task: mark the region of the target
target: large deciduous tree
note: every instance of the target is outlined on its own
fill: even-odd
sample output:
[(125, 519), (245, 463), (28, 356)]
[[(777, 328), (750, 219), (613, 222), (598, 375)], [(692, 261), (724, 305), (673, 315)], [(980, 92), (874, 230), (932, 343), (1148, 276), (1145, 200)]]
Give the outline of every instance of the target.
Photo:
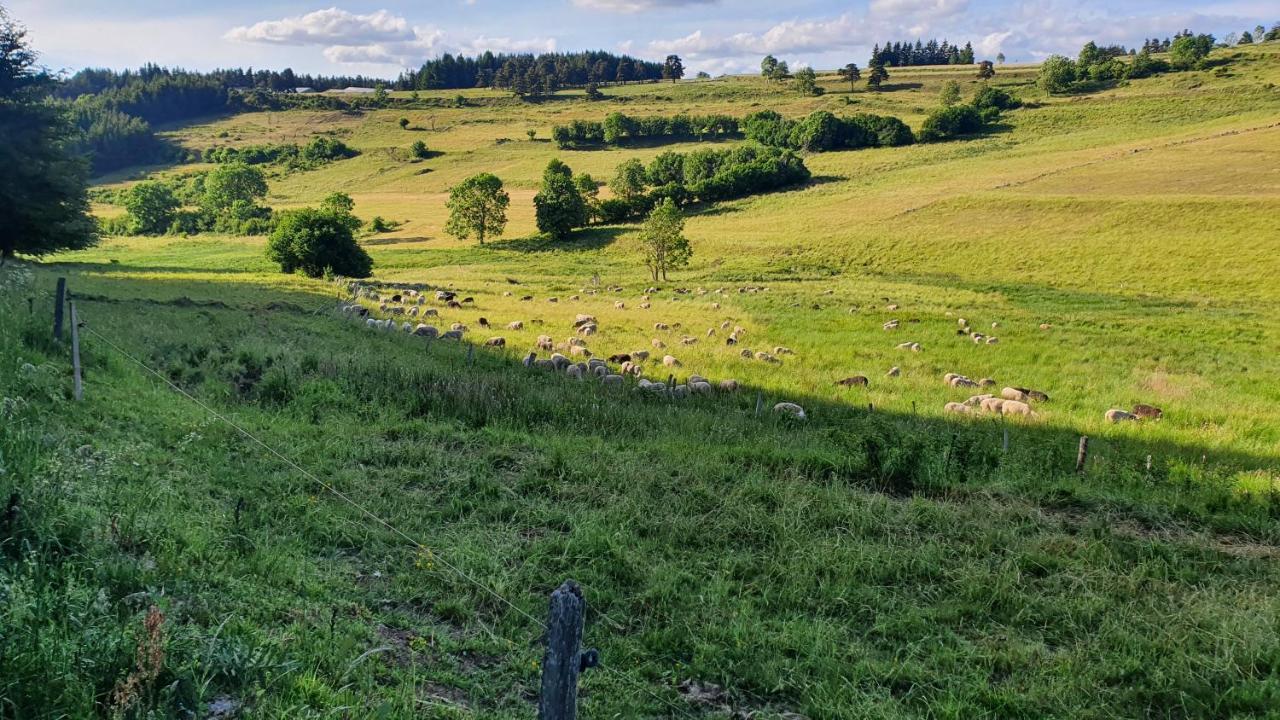
[(93, 245), (97, 239), (97, 225), (90, 216), (87, 189), (88, 164), (69, 149), (76, 133), (63, 108), (47, 101), (54, 87), (54, 77), (37, 65), (38, 55), (27, 43), (26, 31), (0, 7), (0, 264), (18, 253), (38, 256), (66, 249), (78, 249)]
[(328, 273), (357, 278), (368, 277), (372, 272), (373, 262), (369, 255), (355, 241), (350, 222), (339, 213), (324, 209), (306, 208), (283, 212), (268, 242), (267, 257), (280, 265), (282, 271), (288, 273), (301, 272), (310, 277), (320, 277)]
[(680, 56), (672, 54), (666, 57), (661, 72), (663, 79), (667, 79), (674, 82), (684, 76), (684, 69)]
[(501, 236), (507, 223), (506, 210), (509, 204), (509, 197), (498, 177), (489, 173), (481, 173), (469, 177), (451, 189), (447, 206), (450, 212), (445, 231), (456, 238), (464, 240), (474, 236), (478, 239), (479, 244), (483, 245), (486, 237)]
[(653, 281), (666, 280), (668, 270), (687, 265), (692, 255), (692, 250), (687, 239), (683, 236), (684, 218), (682, 212), (671, 198), (666, 198), (651, 211), (644, 224), (640, 236), (645, 263), (651, 273)]
[(588, 209), (586, 203), (573, 179), (572, 169), (557, 159), (551, 161), (544, 172), (540, 189), (534, 198), (536, 224), (539, 230), (555, 240), (564, 240), (573, 229), (586, 225), (588, 218)]
[(181, 204), (171, 188), (162, 182), (152, 180), (138, 183), (130, 188), (123, 196), (123, 204), (131, 219), (131, 231), (137, 234), (152, 235), (162, 234), (169, 230), (174, 218), (175, 213)]

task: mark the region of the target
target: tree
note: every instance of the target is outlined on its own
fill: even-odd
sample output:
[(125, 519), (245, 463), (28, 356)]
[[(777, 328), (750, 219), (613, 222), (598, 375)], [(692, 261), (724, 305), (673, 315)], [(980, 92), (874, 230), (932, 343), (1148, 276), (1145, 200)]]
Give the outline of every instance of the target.
[(1089, 67), (1102, 61), (1105, 58), (1095, 42), (1089, 41), (1082, 47), (1077, 60), (1077, 66), (1082, 71), (1086, 71)]
[(227, 210), (238, 202), (252, 204), (266, 196), (267, 188), (265, 177), (261, 170), (241, 162), (220, 165), (205, 176), (202, 204), (209, 210), (215, 213)]
[(1263, 25), (1259, 24), (1260, 25), (1255, 26), (1252, 32), (1252, 35), (1255, 41), (1260, 41), (1265, 38), (1266, 31)]
[(804, 95), (811, 96), (823, 95), (823, 89), (816, 84), (816, 73), (812, 68), (804, 67), (797, 71), (795, 75), (796, 88)]
[(1211, 35), (1192, 35), (1188, 33), (1180, 36), (1175, 39), (1170, 47), (1170, 62), (1173, 67), (1180, 70), (1192, 69), (1199, 66), (1213, 48), (1214, 40)]
[(885, 68), (884, 64), (878, 60), (874, 60), (869, 66), (867, 81), (868, 88), (874, 90), (879, 90), (883, 82), (889, 79), (889, 74)]
[(683, 235), (684, 219), (682, 212), (672, 199), (668, 197), (662, 200), (650, 213), (644, 223), (640, 236), (644, 257), (644, 262), (651, 272), (653, 281), (666, 280), (669, 269), (687, 266), (693, 252), (688, 241)]
[(37, 65), (38, 55), (27, 43), (25, 29), (11, 19), (0, 6), (0, 169), (0, 255), (0, 264), (19, 253), (38, 256), (65, 249), (78, 249), (91, 246), (97, 242), (97, 225), (90, 215), (87, 188), (88, 165), (68, 149), (76, 131), (63, 107), (46, 101), (55, 88), (53, 76)]
[(402, 130), (407, 130), (410, 123), (409, 119), (403, 117), (398, 120), (400, 126)]
[(354, 201), (348, 193), (338, 191), (330, 194), (321, 201), (320, 209), (331, 214), (345, 222), (350, 228), (353, 233), (363, 225), (362, 221), (354, 215)]
[(776, 82), (780, 82), (791, 77), (788, 65), (785, 61), (778, 61), (774, 67), (770, 77), (770, 79)]
[(417, 140), (411, 145), (410, 152), (415, 159), (426, 159), (429, 155), (429, 151), (426, 143), (422, 140)]
[(770, 54), (764, 57), (761, 62), (761, 75), (767, 79), (772, 80), (778, 64), (778, 60)]
[(374, 92), (372, 96), (373, 104), (377, 107), (383, 107), (387, 103), (388, 97), (388, 92), (385, 84), (379, 82), (375, 86)]
[(644, 193), (646, 185), (646, 173), (644, 165), (639, 159), (632, 158), (618, 165), (613, 179), (609, 182), (609, 187), (613, 194), (620, 199), (629, 202)]
[(1246, 30), (1247, 31), (1242, 32), (1238, 40), (1238, 44), (1243, 45), (1249, 44), (1253, 44), (1254, 38), (1250, 31)]
[(447, 233), (461, 240), (466, 240), (474, 235), (482, 246), (486, 237), (501, 236), (507, 223), (506, 210), (509, 205), (509, 197), (498, 177), (487, 172), (471, 176), (452, 188), (447, 204), (450, 214), (445, 229)]
[(536, 224), (539, 230), (555, 240), (564, 240), (572, 230), (587, 224), (588, 214), (586, 203), (574, 181), (571, 169), (566, 165), (557, 159), (550, 162), (544, 172), (540, 189), (534, 198)]
[(182, 205), (171, 188), (162, 182), (152, 180), (141, 182), (133, 186), (124, 194), (123, 203), (132, 221), (131, 229), (133, 233), (152, 235), (165, 233), (173, 222), (175, 211)]
[(1265, 33), (1264, 38), (1265, 41), (1273, 41), (1280, 40), (1280, 22), (1278, 22), (1272, 26), (1272, 28)]
[(939, 97), (941, 104), (945, 107), (950, 107), (955, 105), (961, 101), (961, 88), (958, 82), (954, 80), (947, 80), (942, 86)]
[(979, 79), (986, 80), (993, 78), (996, 74), (993, 63), (988, 60), (984, 60), (979, 65), (977, 76)]
[(850, 62), (837, 71), (839, 76), (844, 80), (850, 83), (852, 93), (855, 89), (855, 85), (861, 78), (861, 73), (856, 63)]
[(673, 83), (684, 76), (684, 69), (680, 56), (672, 54), (667, 56), (662, 67), (662, 78), (671, 80)]
[(320, 277), (328, 273), (357, 278), (368, 277), (372, 272), (373, 262), (367, 252), (356, 243), (349, 223), (339, 215), (322, 209), (306, 208), (283, 212), (268, 241), (267, 258), (279, 264), (284, 273), (301, 272), (309, 277)]
[(1004, 64), (1006, 61), (1006, 57), (1003, 52), (997, 53), (996, 59), (999, 64)]
[(1068, 58), (1060, 55), (1052, 55), (1043, 62), (1037, 78), (1037, 83), (1046, 93), (1055, 94), (1065, 92), (1071, 88), (1077, 78), (1075, 63)]

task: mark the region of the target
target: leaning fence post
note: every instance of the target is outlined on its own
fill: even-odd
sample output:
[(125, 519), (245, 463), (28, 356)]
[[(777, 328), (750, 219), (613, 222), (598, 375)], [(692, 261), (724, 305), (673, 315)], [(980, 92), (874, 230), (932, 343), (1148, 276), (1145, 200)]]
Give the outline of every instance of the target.
[(83, 399), (82, 369), (81, 370), (78, 314), (73, 300), (70, 305), (71, 325), (72, 351), (74, 386), (74, 398), (77, 402)]
[(56, 284), (54, 314), (53, 335), (56, 341), (62, 340), (64, 310), (66, 290), (66, 277), (59, 277)]
[(1081, 436), (1079, 443), (1076, 465), (1076, 472), (1080, 473), (1084, 473), (1088, 452), (1088, 448), (1089, 440), (1088, 436)]
[(595, 649), (582, 654), (581, 649), (585, 603), (580, 586), (574, 580), (567, 580), (551, 594), (546, 635), (546, 646), (542, 666), (541, 689), (539, 700), (539, 720), (575, 720), (577, 716), (578, 677), (583, 670), (598, 665), (599, 657)]
[(763, 405), (763, 398), (762, 391), (758, 391), (755, 406), (755, 416), (759, 416), (761, 412)]

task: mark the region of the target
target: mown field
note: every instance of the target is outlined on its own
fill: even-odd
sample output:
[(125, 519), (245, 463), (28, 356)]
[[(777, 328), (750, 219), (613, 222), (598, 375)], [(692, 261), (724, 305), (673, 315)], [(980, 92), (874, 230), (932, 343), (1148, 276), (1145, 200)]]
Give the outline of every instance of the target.
[[(1280, 701), (1276, 554), (1280, 535), (1280, 228), (1280, 45), (1266, 44), (1222, 56), (1218, 69), (1159, 77), (1088, 95), (1046, 98), (1033, 89), (1034, 67), (1001, 68), (997, 81), (1031, 102), (985, 136), (953, 143), (808, 155), (815, 182), (800, 189), (699, 208), (686, 225), (695, 259), (639, 309), (647, 281), (630, 226), (593, 227), (558, 245), (535, 238), (531, 198), (551, 157), (606, 181), (620, 161), (698, 145), (559, 152), (548, 140), (552, 124), (620, 109), (630, 114), (826, 110), (899, 115), (917, 128), (944, 80), (968, 75), (945, 67), (896, 70), (885, 93), (852, 92), (830, 77), (820, 99), (748, 78), (606, 89), (610, 102), (566, 98), (521, 105), (481, 90), (453, 109), (243, 114), (169, 131), (174, 141), (194, 148), (339, 136), (362, 155), (272, 180), (269, 201), (277, 209), (307, 205), (338, 189), (353, 195), (357, 215), (404, 221), (400, 230), (366, 239), (378, 282), (448, 287), (475, 298), (474, 308), (440, 311), (443, 323), (465, 322), (471, 341), (505, 335), (506, 350), (477, 349), (471, 366), (464, 347), (372, 332), (335, 316), (336, 285), (275, 273), (258, 237), (120, 238), (28, 268), (4, 268), (2, 495), (22, 498), (0, 538), (6, 569), (0, 717), (207, 713), (214, 700), (248, 717), (531, 717), (545, 597), (566, 576), (582, 581), (591, 607), (585, 639), (602, 650), (605, 668), (584, 675), (584, 717), (949, 717), (1265, 717)], [(665, 342), (688, 373), (740, 380), (743, 392), (677, 402), (575, 382), (518, 366), (538, 334), (568, 338), (575, 313), (600, 318), (590, 349), (603, 356)], [(481, 170), (501, 176), (513, 196), (507, 237), (478, 248), (443, 235), (448, 187)], [(948, 371), (1047, 391), (1033, 420), (946, 417), (942, 404), (971, 394), (942, 383)], [(70, 402), (67, 349), (47, 339), (49, 292), (57, 275), (67, 275), (86, 321), (87, 402)], [(128, 704), (113, 692), (131, 671), (142, 614), (151, 603), (164, 610), (165, 663)], [(1109, 426), (1102, 413), (1143, 401), (1165, 409), (1162, 422)], [(278, 451), (254, 443), (148, 373), (145, 364)], [(343, 491), (418, 543), (389, 532), (314, 481)], [(777, 366), (740, 358), (741, 347), (793, 349)], [(803, 404), (810, 419), (795, 424), (766, 411), (780, 399)], [(959, 317), (1001, 340), (981, 347), (955, 334)], [(108, 188), (192, 165), (106, 177)], [(1085, 474), (1074, 472), (1079, 435), (1093, 438)], [(742, 346), (723, 345), (723, 321), (748, 329)], [(419, 138), (440, 155), (414, 163), (405, 148)], [(855, 373), (870, 377), (869, 389), (839, 389), (832, 382)]]

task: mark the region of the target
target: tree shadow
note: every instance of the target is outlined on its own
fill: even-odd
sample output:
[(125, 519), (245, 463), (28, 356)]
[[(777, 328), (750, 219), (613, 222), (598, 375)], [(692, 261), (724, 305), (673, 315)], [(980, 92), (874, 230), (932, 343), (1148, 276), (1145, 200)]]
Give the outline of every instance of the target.
[(877, 92), (893, 92), (919, 89), (923, 87), (923, 83), (917, 82), (902, 82), (900, 83), (886, 83), (881, 85)]
[(576, 230), (565, 240), (556, 240), (544, 235), (539, 235), (489, 242), (484, 249), (525, 253), (566, 252), (579, 252), (599, 250), (611, 245), (620, 236), (632, 230), (631, 226), (593, 226)]

